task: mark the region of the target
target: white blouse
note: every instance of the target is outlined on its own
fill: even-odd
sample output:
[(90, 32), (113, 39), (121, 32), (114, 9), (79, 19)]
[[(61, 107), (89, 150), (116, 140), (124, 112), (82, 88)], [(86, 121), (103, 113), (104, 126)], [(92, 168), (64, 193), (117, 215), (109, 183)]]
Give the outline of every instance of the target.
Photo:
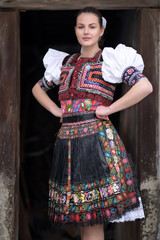
[(57, 85), (58, 85), (60, 81), (60, 77), (61, 71), (62, 63), (64, 59), (68, 54), (64, 52), (56, 50), (49, 48), (48, 52), (46, 54), (43, 59), (43, 63), (46, 70), (45, 71), (44, 75), (45, 79), (49, 82), (52, 81)]
[[(105, 47), (102, 52), (103, 63), (102, 64), (102, 75), (104, 80), (111, 83), (121, 83), (122, 81), (122, 75), (125, 69), (131, 66), (135, 67), (136, 68), (142, 73), (144, 66), (143, 60), (140, 54), (138, 54), (136, 50), (131, 47), (128, 47), (123, 44), (119, 44), (115, 49), (110, 47)], [(46, 70), (45, 71), (44, 75), (45, 79), (49, 82), (52, 81), (57, 85), (59, 84), (60, 80), (60, 75), (61, 71), (62, 63), (65, 57), (70, 54), (64, 52), (55, 50), (50, 48), (44, 57), (43, 60), (44, 65)]]
[(119, 44), (115, 49), (108, 47), (104, 48), (104, 49), (102, 52), (103, 61), (102, 68), (102, 73), (103, 79), (109, 81), (107, 82), (116, 83), (121, 83), (122, 81), (122, 75), (125, 69), (131, 66), (135, 67), (136, 68), (142, 73), (144, 66), (143, 60), (140, 54), (138, 54), (136, 50), (131, 47), (128, 47), (123, 44)]

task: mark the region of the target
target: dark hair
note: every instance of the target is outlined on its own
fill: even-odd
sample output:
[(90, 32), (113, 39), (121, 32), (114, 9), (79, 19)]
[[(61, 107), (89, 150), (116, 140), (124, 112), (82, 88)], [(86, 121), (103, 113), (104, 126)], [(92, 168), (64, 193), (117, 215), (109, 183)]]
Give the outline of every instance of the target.
[(84, 8), (83, 8), (78, 12), (77, 17), (81, 14), (84, 13), (90, 13), (95, 14), (98, 18), (101, 29), (102, 27), (102, 16), (100, 12), (98, 12), (100, 11), (93, 7), (86, 7)]
[[(80, 14), (85, 13), (90, 13), (95, 14), (98, 18), (99, 24), (101, 29), (103, 27), (102, 22), (102, 16), (100, 12), (100, 11), (93, 7), (86, 7), (84, 8), (83, 8), (77, 13), (76, 20)], [(99, 47), (102, 48), (104, 44), (104, 40), (103, 36), (102, 36), (99, 41)]]

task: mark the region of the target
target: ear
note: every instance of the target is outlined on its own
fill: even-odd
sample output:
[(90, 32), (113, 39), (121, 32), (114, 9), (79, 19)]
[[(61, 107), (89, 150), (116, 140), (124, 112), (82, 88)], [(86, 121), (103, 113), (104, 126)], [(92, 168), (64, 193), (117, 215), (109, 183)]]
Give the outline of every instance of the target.
[(104, 30), (104, 27), (102, 27), (101, 30), (101, 32), (100, 36), (103, 36), (105, 28)]

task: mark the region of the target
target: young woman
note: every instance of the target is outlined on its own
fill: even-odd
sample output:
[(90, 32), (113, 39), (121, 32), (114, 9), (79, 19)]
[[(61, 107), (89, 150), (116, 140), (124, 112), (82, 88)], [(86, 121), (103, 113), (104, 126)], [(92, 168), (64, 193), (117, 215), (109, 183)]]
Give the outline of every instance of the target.
[[(55, 116), (61, 119), (62, 125), (58, 133), (54, 149), (51, 173), (49, 184), (49, 216), (51, 221), (56, 224), (72, 223), (80, 226), (82, 240), (104, 240), (103, 223), (108, 222), (117, 222), (132, 221), (136, 219), (145, 217), (134, 173), (133, 165), (127, 157), (125, 148), (119, 136), (108, 117), (111, 114), (127, 108), (137, 103), (152, 92), (152, 86), (148, 80), (142, 73), (144, 67), (142, 58), (133, 48), (120, 44), (115, 49), (109, 48), (100, 49), (99, 43), (104, 33), (106, 21), (96, 9), (88, 7), (83, 9), (78, 13), (75, 31), (77, 39), (81, 46), (81, 53), (70, 55), (66, 53), (50, 49), (44, 57), (44, 64), (46, 68), (44, 76), (33, 88), (33, 93), (39, 103)], [(114, 94), (117, 83), (124, 82), (132, 86), (128, 92), (114, 103), (113, 101)], [(60, 108), (49, 98), (46, 91), (60, 83), (59, 92)]]

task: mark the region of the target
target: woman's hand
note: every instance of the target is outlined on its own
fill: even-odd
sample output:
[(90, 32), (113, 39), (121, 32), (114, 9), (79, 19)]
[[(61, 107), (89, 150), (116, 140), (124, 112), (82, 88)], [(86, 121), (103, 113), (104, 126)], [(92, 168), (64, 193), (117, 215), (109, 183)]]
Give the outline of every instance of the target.
[(63, 119), (62, 114), (62, 109), (60, 108), (58, 108), (55, 114), (52, 114), (55, 116), (60, 118), (60, 119), (61, 124)]
[(41, 105), (47, 110), (55, 116), (60, 118), (60, 122), (62, 122), (62, 112), (61, 108), (58, 107), (49, 97), (44, 90), (42, 90), (38, 83), (36, 83), (32, 90), (32, 92), (34, 96)]
[(104, 119), (104, 120), (108, 120), (109, 119), (108, 116), (110, 114), (109, 107), (102, 106), (98, 106), (95, 113), (96, 113), (97, 118)]
[[(54, 109), (52, 110), (51, 111), (52, 114), (57, 117), (61, 118), (62, 116), (62, 112), (61, 108), (57, 107), (55, 112)], [(51, 107), (51, 109), (52, 109), (52, 108)]]

